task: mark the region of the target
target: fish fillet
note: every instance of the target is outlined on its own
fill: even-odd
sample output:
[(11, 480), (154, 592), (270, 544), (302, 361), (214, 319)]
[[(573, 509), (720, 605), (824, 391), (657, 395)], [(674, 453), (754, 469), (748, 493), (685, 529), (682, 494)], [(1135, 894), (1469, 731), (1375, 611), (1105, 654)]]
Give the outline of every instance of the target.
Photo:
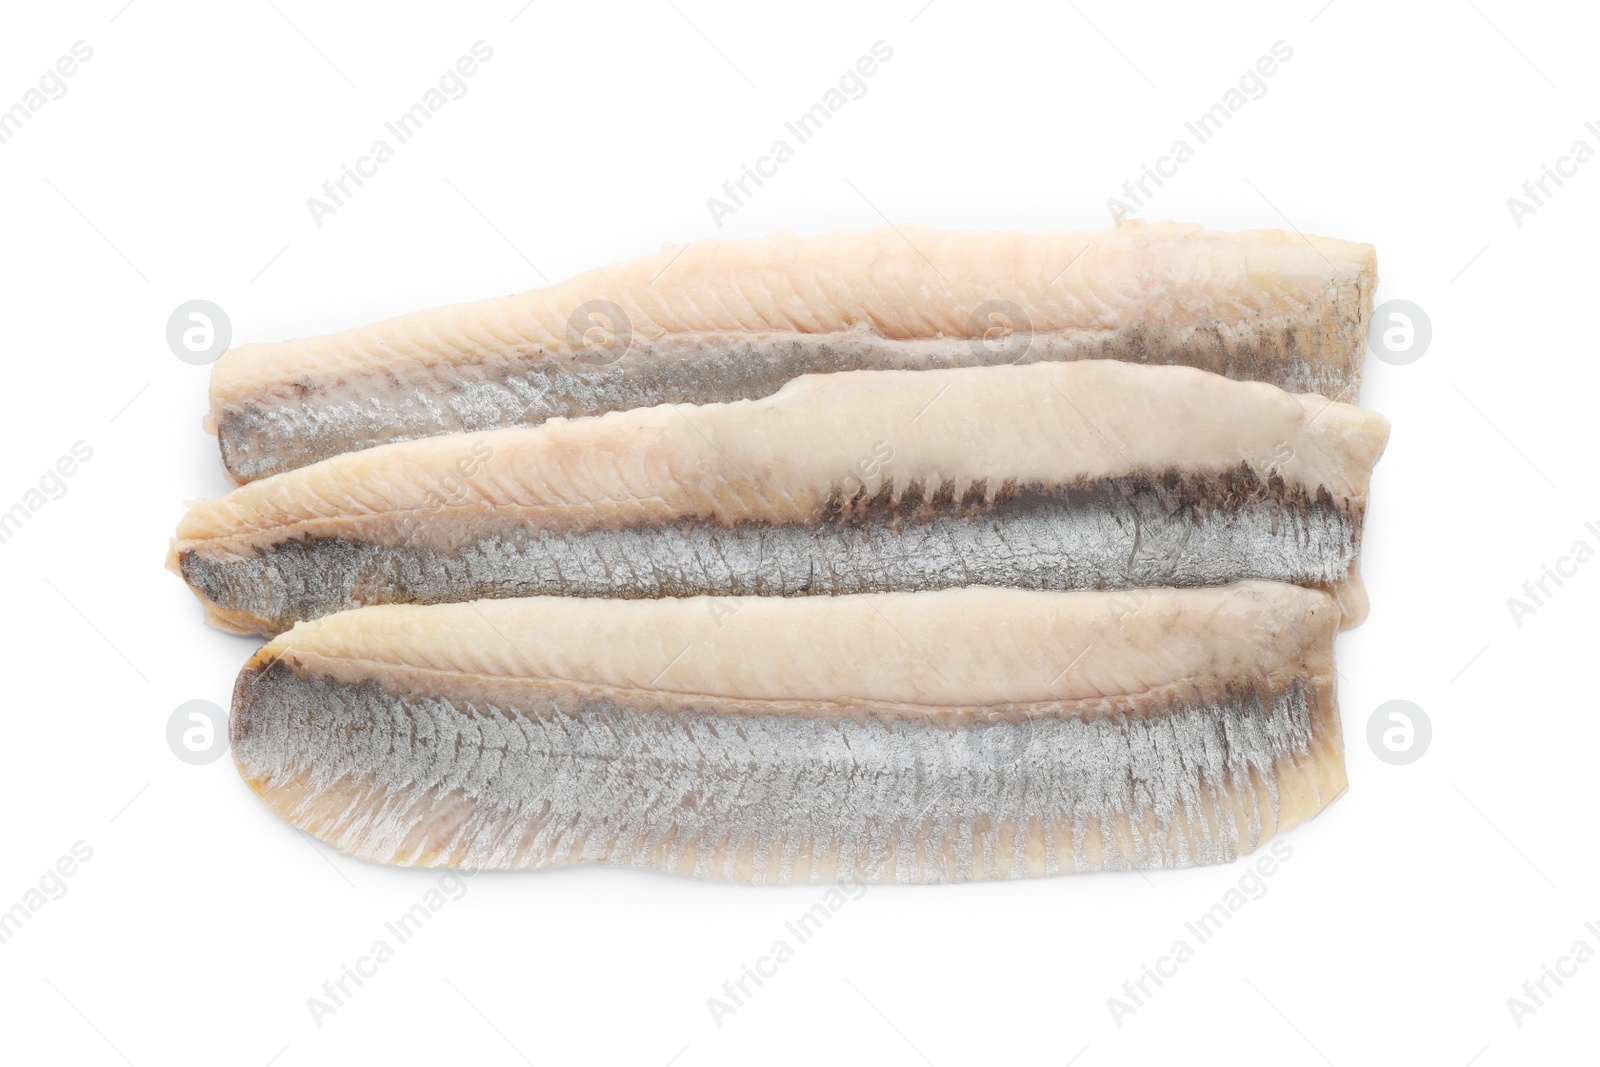
[(1192, 225), (1131, 223), (1103, 233), (965, 234), (909, 227), (801, 238), (787, 232), (748, 242), (701, 241), (584, 274), (543, 290), (421, 312), (328, 336), (232, 349), (212, 368), (209, 428), (218, 434), (224, 467), (240, 483), (375, 445), (452, 432), (487, 430), (666, 403), (705, 403), (764, 397), (801, 374), (867, 369), (916, 369), (1094, 358), (1186, 365), (1354, 403), (1377, 277), (1372, 246), (1274, 231), (1217, 234)]
[(1136, 611), (1118, 610), (1116, 593), (979, 589), (823, 598), (704, 598), (637, 601), (531, 598), (448, 605), (370, 607), (299, 625), (257, 652), (236, 684), (230, 738), (239, 773), (279, 816), (348, 855), (385, 864), (533, 869), (593, 861), (754, 883), (847, 880), (933, 882), (1226, 862), (1316, 814), (1346, 789), (1331, 649), (1339, 610), (1326, 593), (1255, 581), (1216, 589), (1143, 591)]
[(621, 597), (836, 594), (926, 590), (972, 584), (1053, 590), (1215, 585), (1260, 577), (1335, 590), (1352, 625), (1366, 610), (1355, 569), (1370, 474), (1388, 436), (1384, 418), (1351, 406), (1190, 369), (1092, 360), (936, 371), (865, 371), (803, 377), (765, 398), (699, 407), (666, 405), (526, 428), (432, 438), (366, 450), (259, 481), (190, 509), (168, 556), (221, 628), (272, 635), (299, 621), (366, 604), (443, 602), (534, 594)]

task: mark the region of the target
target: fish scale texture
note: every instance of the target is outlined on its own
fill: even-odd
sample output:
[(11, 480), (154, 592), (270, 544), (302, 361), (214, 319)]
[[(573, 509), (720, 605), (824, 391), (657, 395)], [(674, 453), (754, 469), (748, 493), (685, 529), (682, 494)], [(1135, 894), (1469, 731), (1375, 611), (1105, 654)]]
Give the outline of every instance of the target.
[(181, 572), (225, 625), (275, 635), (300, 622), (363, 605), (394, 603), (434, 604), (488, 598), (550, 595), (639, 598), (706, 595), (790, 596), (928, 590), (974, 585), (1050, 590), (1125, 589), (1153, 586), (1193, 587), (1262, 578), (1330, 589), (1347, 580), (1359, 550), (1359, 516), (1313, 502), (1277, 503), (1266, 497), (1204, 509), (1164, 503), (1157, 491), (1135, 484), (1085, 491), (1039, 490), (990, 506), (871, 511), (861, 520), (792, 524), (691, 522), (575, 531), (526, 529), (516, 514), (483, 515), (462, 543), (449, 548), (372, 543), (345, 537), (284, 540), (251, 554), (186, 552), (178, 559)]
[(1344, 787), (1336, 716), (1325, 706), (1332, 692), (1294, 683), (1272, 691), (1241, 684), (1215, 699), (1176, 698), (1154, 704), (1108, 699), (1090, 715), (1061, 707), (1029, 718), (963, 726), (897, 717), (838, 718), (673, 709), (595, 699), (569, 707), (531, 695), (522, 708), (395, 694), (372, 682), (344, 686), (279, 668), (247, 678), (232, 741), (241, 772), (283, 816), (351, 855), (382, 863), (526, 869), (594, 860), (755, 883), (830, 880), (942, 882), (1107, 869), (1173, 867), (1225, 862), (1330, 801)]
[(1318, 812), (1346, 787), (1331, 658), (1337, 608), (1326, 594), (1271, 582), (1214, 588), (1137, 590), (1130, 596), (988, 588), (788, 600), (752, 597), (628, 601), (546, 597), (435, 606), (370, 607), (299, 625), (262, 649), (239, 676), (229, 730), (238, 771), (279, 815), (344, 852), (373, 862), (522, 869), (596, 860), (749, 883), (818, 880), (947, 881), (1224, 862)]

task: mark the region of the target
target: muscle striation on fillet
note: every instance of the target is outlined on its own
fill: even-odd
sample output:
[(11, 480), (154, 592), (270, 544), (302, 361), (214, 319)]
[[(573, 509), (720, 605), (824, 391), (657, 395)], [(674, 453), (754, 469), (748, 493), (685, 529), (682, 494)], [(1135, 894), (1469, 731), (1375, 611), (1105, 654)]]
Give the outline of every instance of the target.
[(1189, 366), (1354, 403), (1377, 279), (1372, 246), (1275, 231), (1217, 234), (1192, 225), (1130, 223), (1103, 233), (967, 234), (908, 227), (800, 238), (788, 233), (745, 242), (703, 241), (590, 272), (542, 290), (426, 311), (322, 337), (234, 348), (213, 366), (209, 424), (219, 437), (224, 467), (240, 483), (381, 444), (455, 432), (473, 432), (661, 404), (704, 404), (768, 396), (799, 375), (867, 369), (932, 369), (1002, 363), (1096, 359)]
[(1222, 588), (1140, 590), (1138, 595), (982, 589), (804, 599), (704, 598), (633, 601), (533, 598), (450, 605), (369, 607), (300, 625), (262, 649), (239, 675), (230, 736), (239, 773), (279, 816), (350, 855), (381, 863), (478, 868), (539, 868), (594, 860), (753, 883), (831, 880), (934, 882), (1225, 862), (1319, 812), (1346, 788), (1333, 678), (1332, 643), (1339, 609), (1325, 593), (1256, 581)]
[(635, 409), (594, 418), (387, 445), (265, 479), (193, 508), (180, 525), (169, 559), (221, 627), (271, 635), (299, 621), (370, 603), (433, 603), (513, 596), (831, 595), (985, 585), (1054, 590), (1217, 585), (1259, 577), (1334, 590), (1357, 622), (1365, 607), (1355, 575), (1368, 483), (1388, 433), (1382, 417), (1343, 404), (1194, 370), (1096, 361), (934, 371), (866, 371), (804, 377), (759, 400)]

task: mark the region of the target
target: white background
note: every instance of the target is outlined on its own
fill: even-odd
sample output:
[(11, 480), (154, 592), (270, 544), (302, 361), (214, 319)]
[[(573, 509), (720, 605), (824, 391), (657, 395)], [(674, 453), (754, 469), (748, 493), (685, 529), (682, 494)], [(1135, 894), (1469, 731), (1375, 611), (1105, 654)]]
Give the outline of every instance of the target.
[[(0, 552), (7, 601), (0, 910), (16, 902), (80, 839), (94, 854), (0, 951), (0, 1056), (11, 1062), (252, 1065), (375, 1062), (699, 1064), (873, 1062), (1494, 1064), (1591, 1061), (1600, 961), (1586, 965), (1518, 1028), (1505, 1001), (1600, 921), (1600, 864), (1593, 841), (1595, 561), (1517, 627), (1505, 601), (1600, 522), (1593, 466), (1595, 227), (1600, 161), (1586, 166), (1518, 228), (1505, 202), (1600, 119), (1592, 50), (1598, 19), (1575, 4), (1345, 0), (1215, 5), (916, 0), (775, 5), (728, 2), (363, 4), (102, 0), (10, 6), (0, 18), (0, 108), (14, 102), (79, 39), (95, 54), (0, 152), (6, 403), (0, 510), (12, 505), (79, 439), (94, 455)], [(819, 887), (750, 889), (610, 868), (480, 877), (320, 1028), (305, 1005), (440, 876), (359, 864), (305, 839), (269, 813), (224, 760), (193, 768), (168, 751), (165, 722), (185, 700), (226, 701), (254, 642), (204, 629), (194, 600), (161, 561), (184, 501), (227, 488), (202, 418), (207, 372), (174, 359), (163, 330), (178, 303), (204, 297), (228, 310), (237, 342), (314, 334), (440, 303), (526, 289), (673, 241), (902, 223), (978, 229), (1105, 228), (1108, 200), (1282, 39), (1294, 57), (1138, 214), (1223, 228), (1286, 227), (1376, 244), (1384, 299), (1414, 300), (1432, 317), (1432, 347), (1409, 367), (1368, 360), (1363, 400), (1394, 423), (1374, 484), (1364, 564), (1374, 609), (1367, 625), (1338, 639), (1350, 794), (1287, 838), (1294, 858), (1139, 1011), (1115, 1024), (1106, 1003), (1247, 872), (1233, 867), (935, 888), (870, 888), (719, 1028), (705, 1004), (822, 895)], [(704, 203), (880, 39), (895, 50), (868, 87), (719, 230)], [(480, 38), (495, 55), (432, 122), (319, 230), (304, 204)], [(1410, 767), (1380, 763), (1364, 741), (1371, 711), (1396, 697), (1418, 702), (1434, 725), (1432, 748)]]

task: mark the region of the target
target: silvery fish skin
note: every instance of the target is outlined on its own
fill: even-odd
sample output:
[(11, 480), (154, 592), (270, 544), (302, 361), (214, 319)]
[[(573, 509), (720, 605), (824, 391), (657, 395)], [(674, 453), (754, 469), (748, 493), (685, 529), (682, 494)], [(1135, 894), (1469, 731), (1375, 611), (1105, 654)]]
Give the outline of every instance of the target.
[(302, 624), (261, 649), (241, 673), (235, 690), (230, 741), (240, 775), (279, 816), (351, 857), (404, 866), (531, 869), (595, 861), (747, 883), (806, 881), (943, 882), (1226, 862), (1319, 812), (1346, 788), (1331, 652), (1339, 609), (1325, 593), (1256, 581), (1223, 588), (1142, 590), (1136, 610), (1118, 608), (1116, 594), (980, 589), (821, 598), (703, 598), (638, 601), (530, 598), (453, 605), (370, 607)]
[(1366, 613), (1356, 569), (1369, 477), (1388, 437), (1385, 419), (1362, 409), (1186, 368), (1083, 361), (937, 371), (848, 372), (800, 378), (764, 399), (703, 406), (661, 406), (545, 425), (387, 445), (265, 479), (191, 508), (168, 557), (222, 628), (272, 635), (299, 621), (369, 603), (435, 603), (510, 596), (818, 595), (925, 590), (973, 584), (1054, 590), (1216, 585), (1258, 577), (1335, 590), (1352, 625)]
[(768, 396), (798, 375), (868, 369), (928, 369), (1091, 358), (1189, 366), (1354, 403), (1377, 280), (1372, 246), (1274, 231), (1217, 234), (1192, 225), (1131, 223), (1102, 233), (950, 233), (911, 227), (800, 238), (788, 232), (744, 242), (702, 241), (593, 271), (545, 289), (408, 315), (322, 337), (234, 348), (213, 366), (208, 427), (218, 435), (224, 468), (241, 483), (376, 445), (453, 432), (473, 432), (661, 404), (702, 404)]

